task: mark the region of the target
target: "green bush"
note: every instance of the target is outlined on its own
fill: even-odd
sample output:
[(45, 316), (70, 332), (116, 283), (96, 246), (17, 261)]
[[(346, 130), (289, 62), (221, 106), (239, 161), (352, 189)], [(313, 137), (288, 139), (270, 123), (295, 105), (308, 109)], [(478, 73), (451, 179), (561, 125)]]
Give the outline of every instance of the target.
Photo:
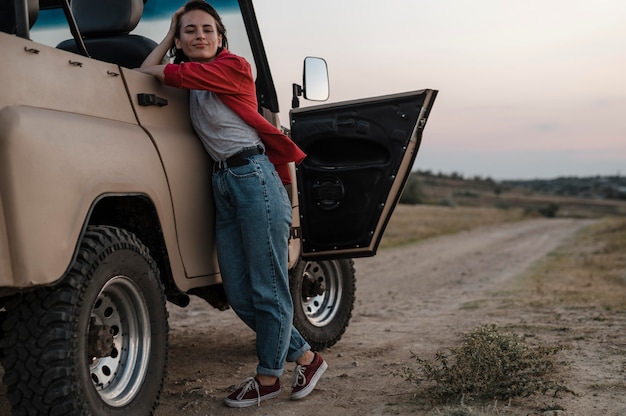
[(406, 186), (400, 198), (399, 203), (404, 204), (416, 205), (424, 202), (424, 195), (422, 190), (420, 181), (416, 174), (411, 174), (408, 179)]
[(560, 207), (558, 204), (550, 203), (546, 206), (536, 207), (527, 207), (525, 210), (525, 214), (528, 215), (538, 214), (547, 218), (555, 218)]
[(443, 197), (443, 198), (438, 201), (438, 205), (441, 206), (450, 207), (454, 208), (458, 205), (452, 194), (450, 194)]
[(526, 343), (518, 335), (503, 333), (494, 325), (483, 325), (463, 337), (460, 346), (449, 349), (449, 354), (438, 352), (433, 362), (412, 354), (418, 365), (417, 371), (405, 366), (402, 376), (409, 381), (418, 384), (425, 380), (435, 384), (429, 389), (433, 397), (442, 401), (475, 399), (482, 400), (505, 400), (517, 397), (527, 397), (538, 393), (545, 394), (552, 390), (555, 395), (561, 391), (572, 392), (565, 385), (553, 379), (556, 366), (554, 355), (565, 348), (561, 345), (553, 346), (540, 345), (532, 346)]

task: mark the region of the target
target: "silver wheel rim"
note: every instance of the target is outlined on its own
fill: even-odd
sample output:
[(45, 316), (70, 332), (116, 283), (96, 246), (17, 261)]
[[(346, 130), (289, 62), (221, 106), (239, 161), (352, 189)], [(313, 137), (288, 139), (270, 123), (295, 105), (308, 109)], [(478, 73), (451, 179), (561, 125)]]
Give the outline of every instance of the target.
[(114, 331), (114, 347), (110, 356), (102, 357), (88, 357), (90, 377), (95, 388), (104, 402), (113, 407), (122, 407), (132, 401), (137, 394), (146, 376), (150, 352), (151, 338), (149, 310), (145, 300), (140, 290), (135, 283), (125, 276), (116, 276), (108, 281), (98, 295), (91, 312), (91, 324), (110, 326)]
[(343, 291), (340, 278), (341, 274), (336, 261), (318, 262), (308, 262), (305, 266), (302, 279), (313, 279), (325, 285), (325, 291), (320, 295), (310, 297), (302, 296), (302, 308), (309, 322), (316, 327), (323, 327), (329, 324), (334, 318), (340, 308)]

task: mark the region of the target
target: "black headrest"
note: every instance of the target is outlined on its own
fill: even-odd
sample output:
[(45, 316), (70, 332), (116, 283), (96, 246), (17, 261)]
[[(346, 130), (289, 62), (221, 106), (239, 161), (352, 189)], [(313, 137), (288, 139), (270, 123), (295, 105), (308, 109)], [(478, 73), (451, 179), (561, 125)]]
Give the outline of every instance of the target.
[[(0, 0), (0, 31), (12, 34), (16, 32), (16, 26), (14, 4), (14, 0)], [(30, 27), (32, 27), (37, 19), (39, 11), (39, 0), (28, 0), (27, 3)]]
[(144, 0), (108, 0), (104, 1), (90, 0), (72, 0), (71, 5), (73, 14), (82, 35), (85, 36), (98, 36), (130, 33), (137, 25), (143, 12)]

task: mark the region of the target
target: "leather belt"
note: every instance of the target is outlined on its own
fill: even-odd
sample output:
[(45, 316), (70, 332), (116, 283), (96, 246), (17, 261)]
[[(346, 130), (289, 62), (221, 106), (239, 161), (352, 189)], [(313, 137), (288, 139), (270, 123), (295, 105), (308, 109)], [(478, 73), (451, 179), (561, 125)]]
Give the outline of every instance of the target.
[(261, 154), (263, 154), (263, 149), (259, 146), (254, 146), (256, 147), (246, 148), (230, 157), (224, 160), (219, 161), (215, 161), (213, 167), (213, 171), (220, 171), (230, 167), (234, 167), (247, 165), (249, 162), (249, 157)]

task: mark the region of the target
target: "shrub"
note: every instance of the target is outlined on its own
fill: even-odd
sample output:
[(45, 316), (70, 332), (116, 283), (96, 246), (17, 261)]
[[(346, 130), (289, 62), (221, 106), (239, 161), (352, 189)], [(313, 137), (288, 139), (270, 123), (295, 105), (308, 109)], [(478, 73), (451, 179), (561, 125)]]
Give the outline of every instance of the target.
[(424, 195), (422, 190), (420, 181), (416, 174), (412, 173), (409, 177), (405, 188), (400, 198), (399, 203), (404, 204), (408, 204), (415, 205), (420, 204), (424, 202)]
[(434, 363), (412, 354), (418, 365), (418, 372), (406, 367), (402, 375), (408, 381), (418, 384), (424, 380), (436, 383), (429, 389), (435, 398), (443, 401), (469, 399), (489, 400), (496, 399), (506, 400), (516, 397), (526, 397), (539, 393), (544, 394), (552, 390), (555, 395), (561, 391), (572, 392), (563, 384), (553, 379), (556, 365), (554, 355), (565, 348), (561, 345), (553, 346), (542, 345), (532, 346), (526, 343), (518, 336), (513, 334), (501, 333), (496, 325), (483, 325), (463, 337), (460, 346), (449, 349), (450, 353), (437, 352)]
[(529, 207), (525, 208), (525, 214), (530, 216), (538, 214), (547, 218), (555, 218), (560, 207), (558, 204), (550, 203), (546, 206), (540, 207)]
[(544, 216), (550, 218), (554, 218), (556, 215), (559, 209), (559, 205), (554, 203), (550, 203), (545, 207), (540, 208), (538, 211)]
[(437, 202), (439, 206), (451, 207), (455, 207), (458, 205), (452, 194), (450, 194), (445, 196)]

